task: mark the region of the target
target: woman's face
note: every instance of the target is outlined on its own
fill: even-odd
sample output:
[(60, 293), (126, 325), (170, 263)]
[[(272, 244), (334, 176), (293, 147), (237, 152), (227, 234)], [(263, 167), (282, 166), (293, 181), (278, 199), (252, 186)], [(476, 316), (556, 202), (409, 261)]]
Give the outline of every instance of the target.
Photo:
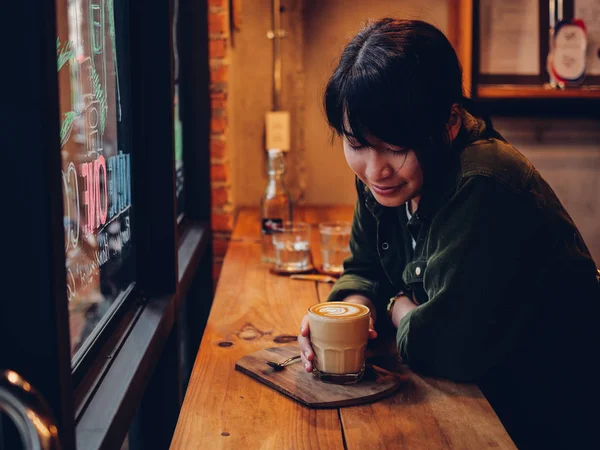
[(364, 184), (369, 187), (378, 203), (387, 207), (397, 207), (412, 199), (418, 202), (423, 184), (423, 173), (414, 151), (406, 148), (390, 145), (377, 139), (369, 139), (375, 143), (372, 147), (362, 147), (359, 143), (348, 137), (343, 137), (343, 147), (346, 160), (349, 166)]

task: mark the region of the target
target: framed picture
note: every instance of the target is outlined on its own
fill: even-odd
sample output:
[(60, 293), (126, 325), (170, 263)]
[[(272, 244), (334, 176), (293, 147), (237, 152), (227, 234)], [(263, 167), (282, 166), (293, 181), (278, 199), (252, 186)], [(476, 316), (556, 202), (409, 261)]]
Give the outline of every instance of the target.
[(600, 86), (600, 0), (475, 0), (474, 5), (474, 22), (473, 71), (474, 83), (478, 85), (522, 85), (539, 86), (549, 83), (550, 79), (547, 67), (548, 56), (553, 35), (554, 26), (562, 20), (580, 19), (585, 25), (588, 42), (585, 74), (581, 86)]

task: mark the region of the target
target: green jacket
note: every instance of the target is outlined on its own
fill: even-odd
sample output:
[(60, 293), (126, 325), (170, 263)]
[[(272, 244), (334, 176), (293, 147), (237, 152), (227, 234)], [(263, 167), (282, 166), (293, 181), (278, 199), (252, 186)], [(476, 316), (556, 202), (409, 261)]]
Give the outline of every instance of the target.
[[(366, 186), (357, 179), (358, 200), (355, 208), (350, 246), (352, 256), (344, 262), (344, 272), (332, 290), (329, 300), (341, 300), (351, 294), (362, 294), (371, 299), (377, 307), (378, 328), (388, 320), (385, 310), (388, 299), (399, 291), (410, 289), (419, 306), (402, 319), (396, 336), (399, 355), (415, 371), (459, 381), (477, 381), (520, 448), (527, 448), (527, 437), (538, 427), (547, 427), (554, 419), (539, 416), (535, 425), (522, 414), (539, 414), (539, 408), (549, 408), (545, 396), (552, 385), (547, 375), (556, 369), (556, 356), (580, 365), (593, 348), (578, 341), (594, 342), (590, 327), (596, 327), (600, 291), (595, 264), (577, 228), (552, 190), (528, 160), (483, 122), (465, 113), (462, 129), (455, 143), (455, 155), (434, 187), (423, 191), (417, 213), (408, 222), (405, 207), (388, 208), (378, 204)], [(525, 392), (529, 398), (525, 405), (517, 397)], [(518, 428), (524, 420), (528, 424), (524, 431)], [(559, 436), (549, 443), (561, 442)], [(417, 242), (413, 252), (412, 238)], [(578, 406), (565, 403), (565, 408)]]

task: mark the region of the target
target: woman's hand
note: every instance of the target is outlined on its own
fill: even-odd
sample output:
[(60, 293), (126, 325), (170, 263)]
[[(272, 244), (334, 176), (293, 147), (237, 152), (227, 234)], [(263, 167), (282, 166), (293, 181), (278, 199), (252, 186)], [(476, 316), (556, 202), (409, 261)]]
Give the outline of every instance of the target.
[[(307, 372), (312, 372), (313, 369), (312, 362), (314, 358), (314, 352), (311, 345), (310, 338), (310, 333), (308, 315), (305, 315), (301, 322), (300, 333), (298, 336), (298, 341), (300, 348), (302, 362)], [(366, 297), (358, 295), (353, 295), (345, 298), (344, 301), (351, 303), (359, 303), (369, 307), (371, 311), (371, 316), (369, 324), (369, 339), (374, 339), (377, 337), (377, 333), (374, 328), (375, 318), (375, 309), (373, 303)]]
[(312, 347), (310, 343), (310, 335), (309, 326), (308, 315), (305, 315), (301, 322), (300, 333), (298, 336), (298, 341), (300, 348), (302, 362), (307, 372), (312, 372), (312, 361), (314, 358), (314, 353)]
[(409, 312), (418, 306), (407, 296), (403, 295), (396, 300), (393, 305), (391, 312), (391, 320), (394, 326), (398, 329), (400, 322)]

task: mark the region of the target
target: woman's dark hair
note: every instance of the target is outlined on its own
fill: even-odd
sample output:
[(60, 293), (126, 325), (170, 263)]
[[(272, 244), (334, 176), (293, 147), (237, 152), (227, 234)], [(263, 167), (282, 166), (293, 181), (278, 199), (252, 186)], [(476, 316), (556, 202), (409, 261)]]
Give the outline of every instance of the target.
[(385, 18), (368, 24), (347, 44), (327, 85), (324, 96), (324, 104), (329, 125), (340, 135), (350, 136), (362, 145), (371, 146), (370, 137), (375, 137), (387, 143), (414, 149), (422, 166), (435, 166), (435, 160), (444, 153), (435, 150), (448, 148), (447, 125), (453, 104), (465, 105), (462, 84), (462, 70), (453, 47), (441, 31), (432, 25), (418, 20), (399, 20)]

